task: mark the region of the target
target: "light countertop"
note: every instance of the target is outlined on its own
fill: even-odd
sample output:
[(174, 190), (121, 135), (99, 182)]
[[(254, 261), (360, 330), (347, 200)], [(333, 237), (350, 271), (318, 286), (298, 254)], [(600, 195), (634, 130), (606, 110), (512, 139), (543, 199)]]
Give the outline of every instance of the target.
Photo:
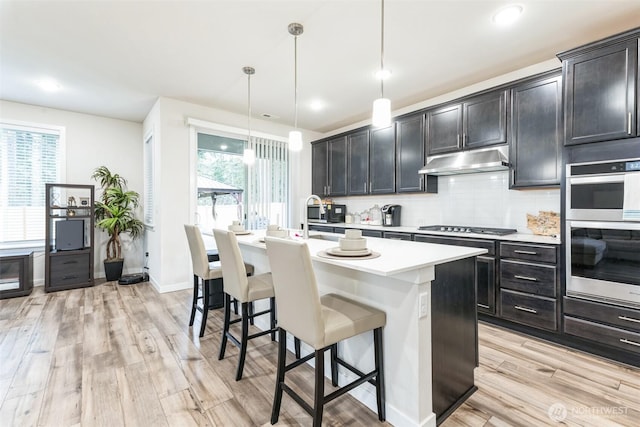
[[(346, 257), (325, 258), (318, 256), (318, 252), (339, 246), (337, 241), (312, 238), (306, 240), (313, 260), (319, 262), (348, 268), (382, 276), (390, 276), (406, 272), (483, 254), (488, 252), (484, 249), (435, 244), (379, 238), (366, 237), (367, 241), (367, 248), (375, 252), (380, 253), (380, 257), (369, 259), (350, 259)], [(265, 245), (261, 240), (265, 234), (265, 230), (254, 230), (250, 235), (237, 235), (238, 244), (266, 249)], [(333, 234), (316, 232), (312, 231), (309, 236), (322, 236), (335, 239), (342, 236)]]
[(502, 241), (510, 241), (526, 243), (535, 243), (559, 245), (561, 241), (559, 237), (543, 236), (524, 233), (517, 233), (501, 236), (488, 234), (468, 233), (446, 232), (423, 230), (419, 230), (417, 226), (404, 226), (390, 227), (359, 224), (333, 223), (322, 224), (320, 223), (311, 223), (311, 225), (344, 228), (355, 228), (365, 230), (374, 230), (386, 232), (396, 232), (416, 234), (433, 235), (449, 237), (460, 237)]

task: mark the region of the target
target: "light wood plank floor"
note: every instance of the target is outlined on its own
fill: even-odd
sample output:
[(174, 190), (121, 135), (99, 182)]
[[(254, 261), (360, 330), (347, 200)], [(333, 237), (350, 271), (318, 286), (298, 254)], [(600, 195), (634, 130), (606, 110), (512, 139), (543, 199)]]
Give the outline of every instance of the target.
[[(274, 386), (276, 347), (266, 336), (251, 342), (243, 380), (237, 383), (234, 379), (238, 351), (229, 345), (225, 360), (217, 361), (221, 320), (220, 311), (210, 312), (206, 333), (202, 340), (197, 337), (199, 320), (197, 316), (195, 334), (187, 325), (192, 291), (183, 291), (159, 295), (146, 283), (129, 286), (106, 283), (90, 288), (46, 294), (39, 287), (28, 297), (0, 300), (0, 426), (257, 426), (268, 425)], [(608, 425), (640, 426), (640, 371), (486, 325), (480, 325), (480, 367), (476, 371), (478, 391), (444, 423), (444, 427), (458, 426), (557, 425), (549, 413), (567, 425), (603, 426)], [(379, 426), (376, 415), (348, 395), (329, 404), (325, 409), (324, 424), (331, 426)], [(310, 417), (285, 394), (279, 425), (310, 425)], [(313, 372), (306, 366), (292, 372), (293, 385), (310, 398)]]

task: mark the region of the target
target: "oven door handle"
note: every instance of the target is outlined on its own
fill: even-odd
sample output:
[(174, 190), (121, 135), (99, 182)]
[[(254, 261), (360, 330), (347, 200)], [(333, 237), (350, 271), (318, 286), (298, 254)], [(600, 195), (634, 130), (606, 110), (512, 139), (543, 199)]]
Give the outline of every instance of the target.
[(568, 181), (570, 185), (590, 184), (609, 183), (624, 183), (624, 173), (619, 174), (605, 175), (589, 176), (569, 177)]

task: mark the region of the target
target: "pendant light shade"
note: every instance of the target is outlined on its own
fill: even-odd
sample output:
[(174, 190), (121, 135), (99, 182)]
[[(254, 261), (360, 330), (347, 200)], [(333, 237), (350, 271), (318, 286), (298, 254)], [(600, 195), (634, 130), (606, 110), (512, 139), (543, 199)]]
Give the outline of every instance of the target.
[(391, 115), (390, 100), (386, 98), (379, 98), (373, 101), (373, 106), (372, 125), (375, 127), (387, 127), (391, 125)]
[(289, 149), (292, 151), (300, 151), (303, 145), (302, 138), (302, 134), (298, 129), (297, 123), (298, 113), (298, 107), (297, 68), (297, 37), (303, 33), (303, 26), (298, 23), (291, 23), (288, 27), (288, 32), (294, 36), (294, 110), (294, 130), (289, 132)]
[(289, 132), (289, 140), (288, 138), (289, 149), (292, 151), (300, 151), (302, 148), (302, 133), (297, 130), (293, 130)]
[(243, 72), (247, 75), (248, 83), (248, 113), (247, 115), (248, 119), (248, 123), (247, 127), (248, 131), (247, 144), (243, 154), (243, 163), (249, 165), (253, 165), (255, 162), (255, 151), (251, 147), (251, 82), (250, 84), (251, 75), (255, 74), (255, 69), (252, 67), (246, 66), (248, 67), (243, 67)]
[(384, 0), (381, 0), (381, 41), (380, 64), (380, 98), (376, 99), (373, 104), (372, 125), (375, 127), (387, 127), (391, 125), (391, 107), (390, 100), (384, 97), (384, 78), (381, 76), (385, 73), (384, 64)]

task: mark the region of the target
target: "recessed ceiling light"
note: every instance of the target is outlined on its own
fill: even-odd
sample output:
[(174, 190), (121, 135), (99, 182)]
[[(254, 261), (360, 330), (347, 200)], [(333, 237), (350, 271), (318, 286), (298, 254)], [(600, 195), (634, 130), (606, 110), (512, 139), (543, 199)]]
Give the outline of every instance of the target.
[(324, 107), (325, 107), (323, 102), (319, 100), (313, 100), (310, 104), (310, 106), (311, 110), (316, 111), (320, 111), (324, 109)]
[(376, 79), (380, 80), (384, 80), (388, 79), (391, 75), (392, 74), (391, 70), (387, 69), (382, 69), (377, 71), (376, 71), (375, 75)]
[(220, 145), (220, 149), (223, 150), (225, 150), (229, 147), (225, 144), (221, 144), (223, 145)]
[(52, 79), (43, 79), (38, 82), (39, 87), (43, 90), (49, 92), (56, 92), (60, 90), (61, 90), (61, 86), (59, 83)]
[(504, 26), (509, 25), (516, 21), (519, 18), (523, 11), (523, 7), (520, 5), (510, 5), (505, 7), (498, 10), (493, 16), (493, 20), (497, 25)]

